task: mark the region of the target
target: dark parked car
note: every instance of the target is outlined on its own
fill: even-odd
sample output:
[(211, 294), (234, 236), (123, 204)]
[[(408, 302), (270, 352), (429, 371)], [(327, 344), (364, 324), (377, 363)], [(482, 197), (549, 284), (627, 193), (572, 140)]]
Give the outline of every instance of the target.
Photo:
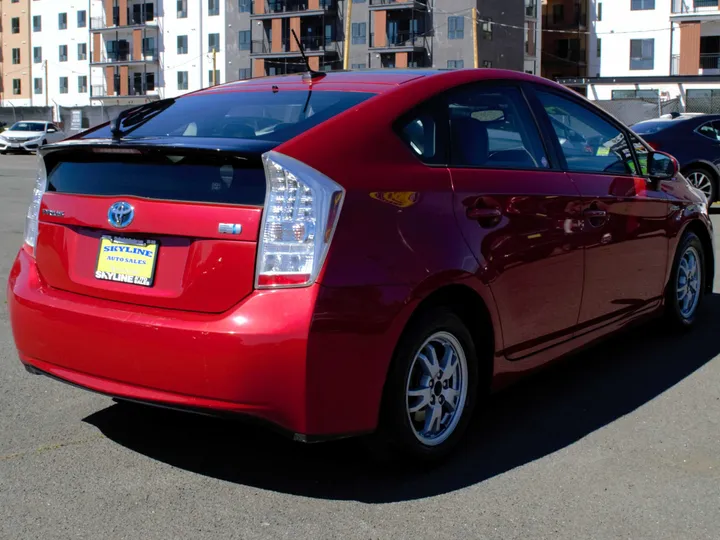
[(720, 176), (720, 115), (675, 115), (641, 122), (632, 126), (633, 130), (655, 149), (671, 154), (678, 160), (682, 173), (690, 183), (705, 193), (710, 203), (718, 200)]
[(7, 301), (19, 357), (31, 373), (42, 374), (118, 398), (205, 413), (244, 415), (263, 420), (305, 442), (365, 433), (375, 449), (426, 461), (444, 456), (460, 439), (483, 396), (552, 361), (637, 322), (663, 314), (680, 328), (693, 325), (714, 277), (713, 233), (706, 199), (681, 176), (671, 155), (653, 151), (626, 127), (573, 92), (545, 79), (509, 71), (481, 70), (389, 70), (272, 77), (223, 85), (123, 112), (116, 121), (42, 149), (23, 243), (9, 276)]

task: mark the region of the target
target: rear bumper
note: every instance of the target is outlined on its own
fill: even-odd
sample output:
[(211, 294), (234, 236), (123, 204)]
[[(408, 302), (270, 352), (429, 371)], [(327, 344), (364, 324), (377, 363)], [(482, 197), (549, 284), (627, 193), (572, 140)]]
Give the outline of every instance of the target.
[[(22, 362), (58, 379), (101, 393), (121, 398), (181, 408), (248, 415), (267, 421), (296, 435), (342, 435), (337, 424), (331, 429), (311, 417), (308, 412), (313, 400), (323, 396), (307, 396), (307, 342), (318, 287), (253, 293), (227, 314), (214, 315), (145, 308), (54, 290), (44, 284), (34, 260), (25, 250), (21, 250), (10, 273), (7, 298), (14, 337)], [(349, 424), (346, 432), (356, 431)]]

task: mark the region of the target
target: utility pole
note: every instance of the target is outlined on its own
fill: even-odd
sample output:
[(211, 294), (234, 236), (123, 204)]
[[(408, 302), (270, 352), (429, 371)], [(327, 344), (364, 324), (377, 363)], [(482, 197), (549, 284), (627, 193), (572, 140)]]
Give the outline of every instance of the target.
[(45, 106), (48, 107), (49, 105), (49, 89), (48, 68), (48, 62), (46, 59), (44, 62), (45, 88), (45, 102), (46, 102)]
[(472, 7), (472, 30), (473, 52), (473, 68), (479, 68), (478, 51), (478, 37), (477, 33), (478, 17), (478, 12), (476, 7)]
[(343, 69), (347, 71), (350, 67), (350, 54), (351, 32), (352, 27), (351, 22), (352, 8), (353, 0), (345, 0), (346, 8), (345, 34), (343, 62)]
[(217, 85), (216, 66), (217, 59), (216, 50), (217, 49), (213, 48), (212, 55), (212, 86), (213, 86)]

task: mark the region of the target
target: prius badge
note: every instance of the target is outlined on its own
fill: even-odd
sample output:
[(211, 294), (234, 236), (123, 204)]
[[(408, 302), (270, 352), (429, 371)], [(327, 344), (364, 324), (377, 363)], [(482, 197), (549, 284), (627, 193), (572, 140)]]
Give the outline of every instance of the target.
[(126, 202), (122, 201), (112, 204), (108, 212), (108, 221), (111, 226), (118, 228), (125, 228), (132, 223), (134, 216), (134, 210), (133, 206)]

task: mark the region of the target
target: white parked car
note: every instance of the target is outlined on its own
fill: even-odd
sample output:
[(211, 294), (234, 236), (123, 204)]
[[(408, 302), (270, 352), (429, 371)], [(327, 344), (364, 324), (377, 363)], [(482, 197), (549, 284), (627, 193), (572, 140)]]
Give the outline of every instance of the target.
[(62, 140), (67, 136), (64, 133), (58, 126), (51, 122), (39, 121), (22, 121), (16, 123), (7, 130), (3, 131), (0, 135), (0, 153), (4, 154), (10, 152), (35, 152), (40, 146)]

